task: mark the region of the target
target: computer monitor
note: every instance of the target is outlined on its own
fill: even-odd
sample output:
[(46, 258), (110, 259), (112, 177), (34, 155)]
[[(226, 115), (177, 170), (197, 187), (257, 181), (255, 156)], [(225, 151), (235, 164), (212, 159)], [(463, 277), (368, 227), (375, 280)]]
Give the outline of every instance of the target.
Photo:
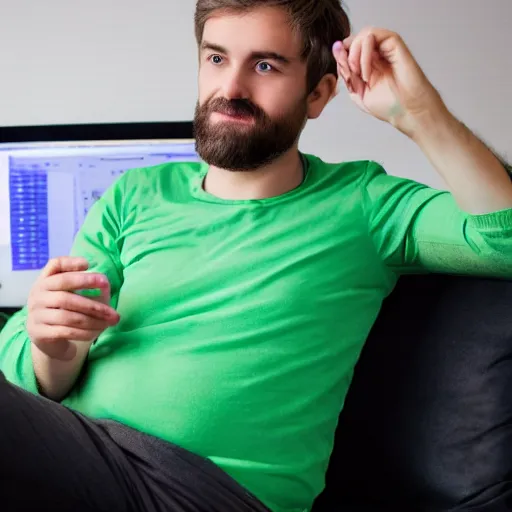
[(173, 161), (198, 161), (191, 122), (153, 123), (0, 128), (0, 308), (17, 308), (25, 306), (31, 287), (50, 258), (69, 254), (74, 238), (91, 206), (120, 175), (131, 168), (148, 167)]

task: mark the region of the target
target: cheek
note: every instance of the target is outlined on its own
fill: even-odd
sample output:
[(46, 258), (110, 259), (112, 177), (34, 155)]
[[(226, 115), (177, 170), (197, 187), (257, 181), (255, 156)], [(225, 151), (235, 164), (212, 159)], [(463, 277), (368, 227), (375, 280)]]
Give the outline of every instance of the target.
[(275, 83), (261, 90), (260, 101), (257, 103), (266, 111), (268, 115), (275, 118), (278, 117), (287, 116), (294, 112), (304, 97), (303, 91), (298, 91), (296, 87), (289, 83), (275, 84)]
[(200, 104), (201, 104), (211, 96), (212, 92), (215, 88), (215, 84), (210, 72), (209, 74), (206, 69), (200, 68), (198, 75), (198, 97)]

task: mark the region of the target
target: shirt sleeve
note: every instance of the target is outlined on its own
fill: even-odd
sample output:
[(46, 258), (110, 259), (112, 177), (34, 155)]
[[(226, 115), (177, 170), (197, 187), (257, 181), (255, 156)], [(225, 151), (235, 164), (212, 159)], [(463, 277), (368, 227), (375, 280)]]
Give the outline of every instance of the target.
[(397, 273), (434, 272), (484, 276), (502, 278), (512, 278), (512, 208), (481, 215), (468, 214), (459, 208), (453, 196), (449, 192), (437, 190), (411, 180), (390, 176), (378, 163), (370, 161), (361, 183), (364, 209), (367, 217), (370, 235), (383, 262)]
[[(111, 288), (112, 306), (116, 307), (119, 293), (123, 279), (123, 274), (120, 258), (121, 233), (123, 218), (123, 207), (124, 197), (122, 185), (123, 181), (121, 177), (117, 182), (113, 184), (91, 208), (74, 240), (71, 255), (85, 257), (89, 263), (89, 271), (103, 273), (108, 277)], [(30, 347), (30, 340), (26, 329), (27, 311), (26, 307), (13, 315), (0, 333), (0, 369), (4, 374), (8, 381), (32, 393), (39, 393), (34, 372)]]

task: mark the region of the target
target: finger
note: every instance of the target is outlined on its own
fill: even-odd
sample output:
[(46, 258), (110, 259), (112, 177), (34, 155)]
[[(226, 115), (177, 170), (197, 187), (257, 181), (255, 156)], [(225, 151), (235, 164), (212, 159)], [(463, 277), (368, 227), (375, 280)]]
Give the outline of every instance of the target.
[(349, 49), (352, 43), (357, 39), (365, 36), (369, 34), (373, 35), (375, 39), (377, 47), (381, 44), (389, 39), (395, 39), (400, 37), (398, 34), (389, 30), (371, 26), (367, 26), (360, 30), (358, 34), (350, 36), (343, 41), (344, 46)]
[(366, 86), (361, 77), (358, 75), (353, 74), (351, 79), (351, 83), (354, 94), (355, 94), (361, 98), (363, 98), (365, 93), (365, 90)]
[(348, 62), (351, 73), (361, 77), (361, 64), (362, 42), (362, 38), (358, 36), (352, 43), (348, 52)]
[(42, 282), (41, 286), (44, 290), (53, 291), (75, 291), (83, 289), (89, 289), (104, 288), (110, 285), (106, 276), (98, 273), (78, 272), (66, 272), (49, 276)]
[(345, 78), (345, 73), (341, 68), (340, 70), (340, 66), (338, 63), (338, 73), (341, 78), (345, 84), (346, 87), (349, 93), (351, 94), (354, 92), (350, 78)]
[(336, 60), (338, 68), (338, 74), (343, 78), (345, 82), (349, 82), (351, 73), (348, 63), (348, 54), (340, 40), (333, 45), (333, 54)]
[(83, 314), (60, 309), (44, 309), (35, 313), (33, 320), (36, 323), (54, 326), (62, 326), (75, 328), (86, 331), (102, 332), (111, 326), (107, 321), (94, 318)]
[(48, 292), (40, 294), (34, 298), (31, 306), (31, 310), (35, 310), (44, 308), (59, 309), (83, 314), (101, 320), (105, 320), (114, 326), (119, 320), (119, 314), (111, 307), (98, 301), (78, 295), (73, 293), (57, 291), (58, 292)]
[(372, 70), (373, 57), (375, 50), (376, 46), (376, 42), (374, 34), (370, 34), (364, 38), (361, 47), (361, 59), (360, 63), (361, 69), (361, 76), (364, 82), (369, 83)]
[(400, 35), (395, 32), (375, 27), (367, 27), (360, 31), (358, 35), (352, 40), (349, 38), (343, 42), (346, 48), (351, 48), (353, 42), (366, 36), (371, 35), (375, 41), (374, 45), (377, 50), (379, 57), (379, 63), (386, 62), (390, 64), (396, 63), (397, 55), (399, 55), (404, 58), (415, 62), (413, 57), (407, 46), (400, 36)]
[(105, 285), (100, 287), (100, 295), (96, 300), (106, 305), (110, 305), (111, 295), (111, 290), (110, 283), (107, 278)]
[(349, 50), (352, 44), (356, 37), (355, 35), (351, 35), (343, 40), (343, 45), (346, 50)]
[(65, 272), (69, 272), (84, 271), (88, 269), (88, 263), (86, 259), (78, 257), (59, 257), (50, 260), (44, 268), (41, 273), (41, 277), (44, 278), (60, 273)]

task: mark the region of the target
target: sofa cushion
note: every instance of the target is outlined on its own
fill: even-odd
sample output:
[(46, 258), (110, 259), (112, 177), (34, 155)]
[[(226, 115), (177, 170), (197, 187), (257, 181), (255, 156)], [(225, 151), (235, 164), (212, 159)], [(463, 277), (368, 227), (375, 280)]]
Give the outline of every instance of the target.
[(461, 510), (495, 511), (512, 510), (512, 282), (445, 275), (402, 276), (393, 293), (386, 301), (359, 360), (340, 420), (327, 478), (327, 488), (315, 504), (315, 512), (341, 510), (353, 511), (366, 510), (420, 511)]

